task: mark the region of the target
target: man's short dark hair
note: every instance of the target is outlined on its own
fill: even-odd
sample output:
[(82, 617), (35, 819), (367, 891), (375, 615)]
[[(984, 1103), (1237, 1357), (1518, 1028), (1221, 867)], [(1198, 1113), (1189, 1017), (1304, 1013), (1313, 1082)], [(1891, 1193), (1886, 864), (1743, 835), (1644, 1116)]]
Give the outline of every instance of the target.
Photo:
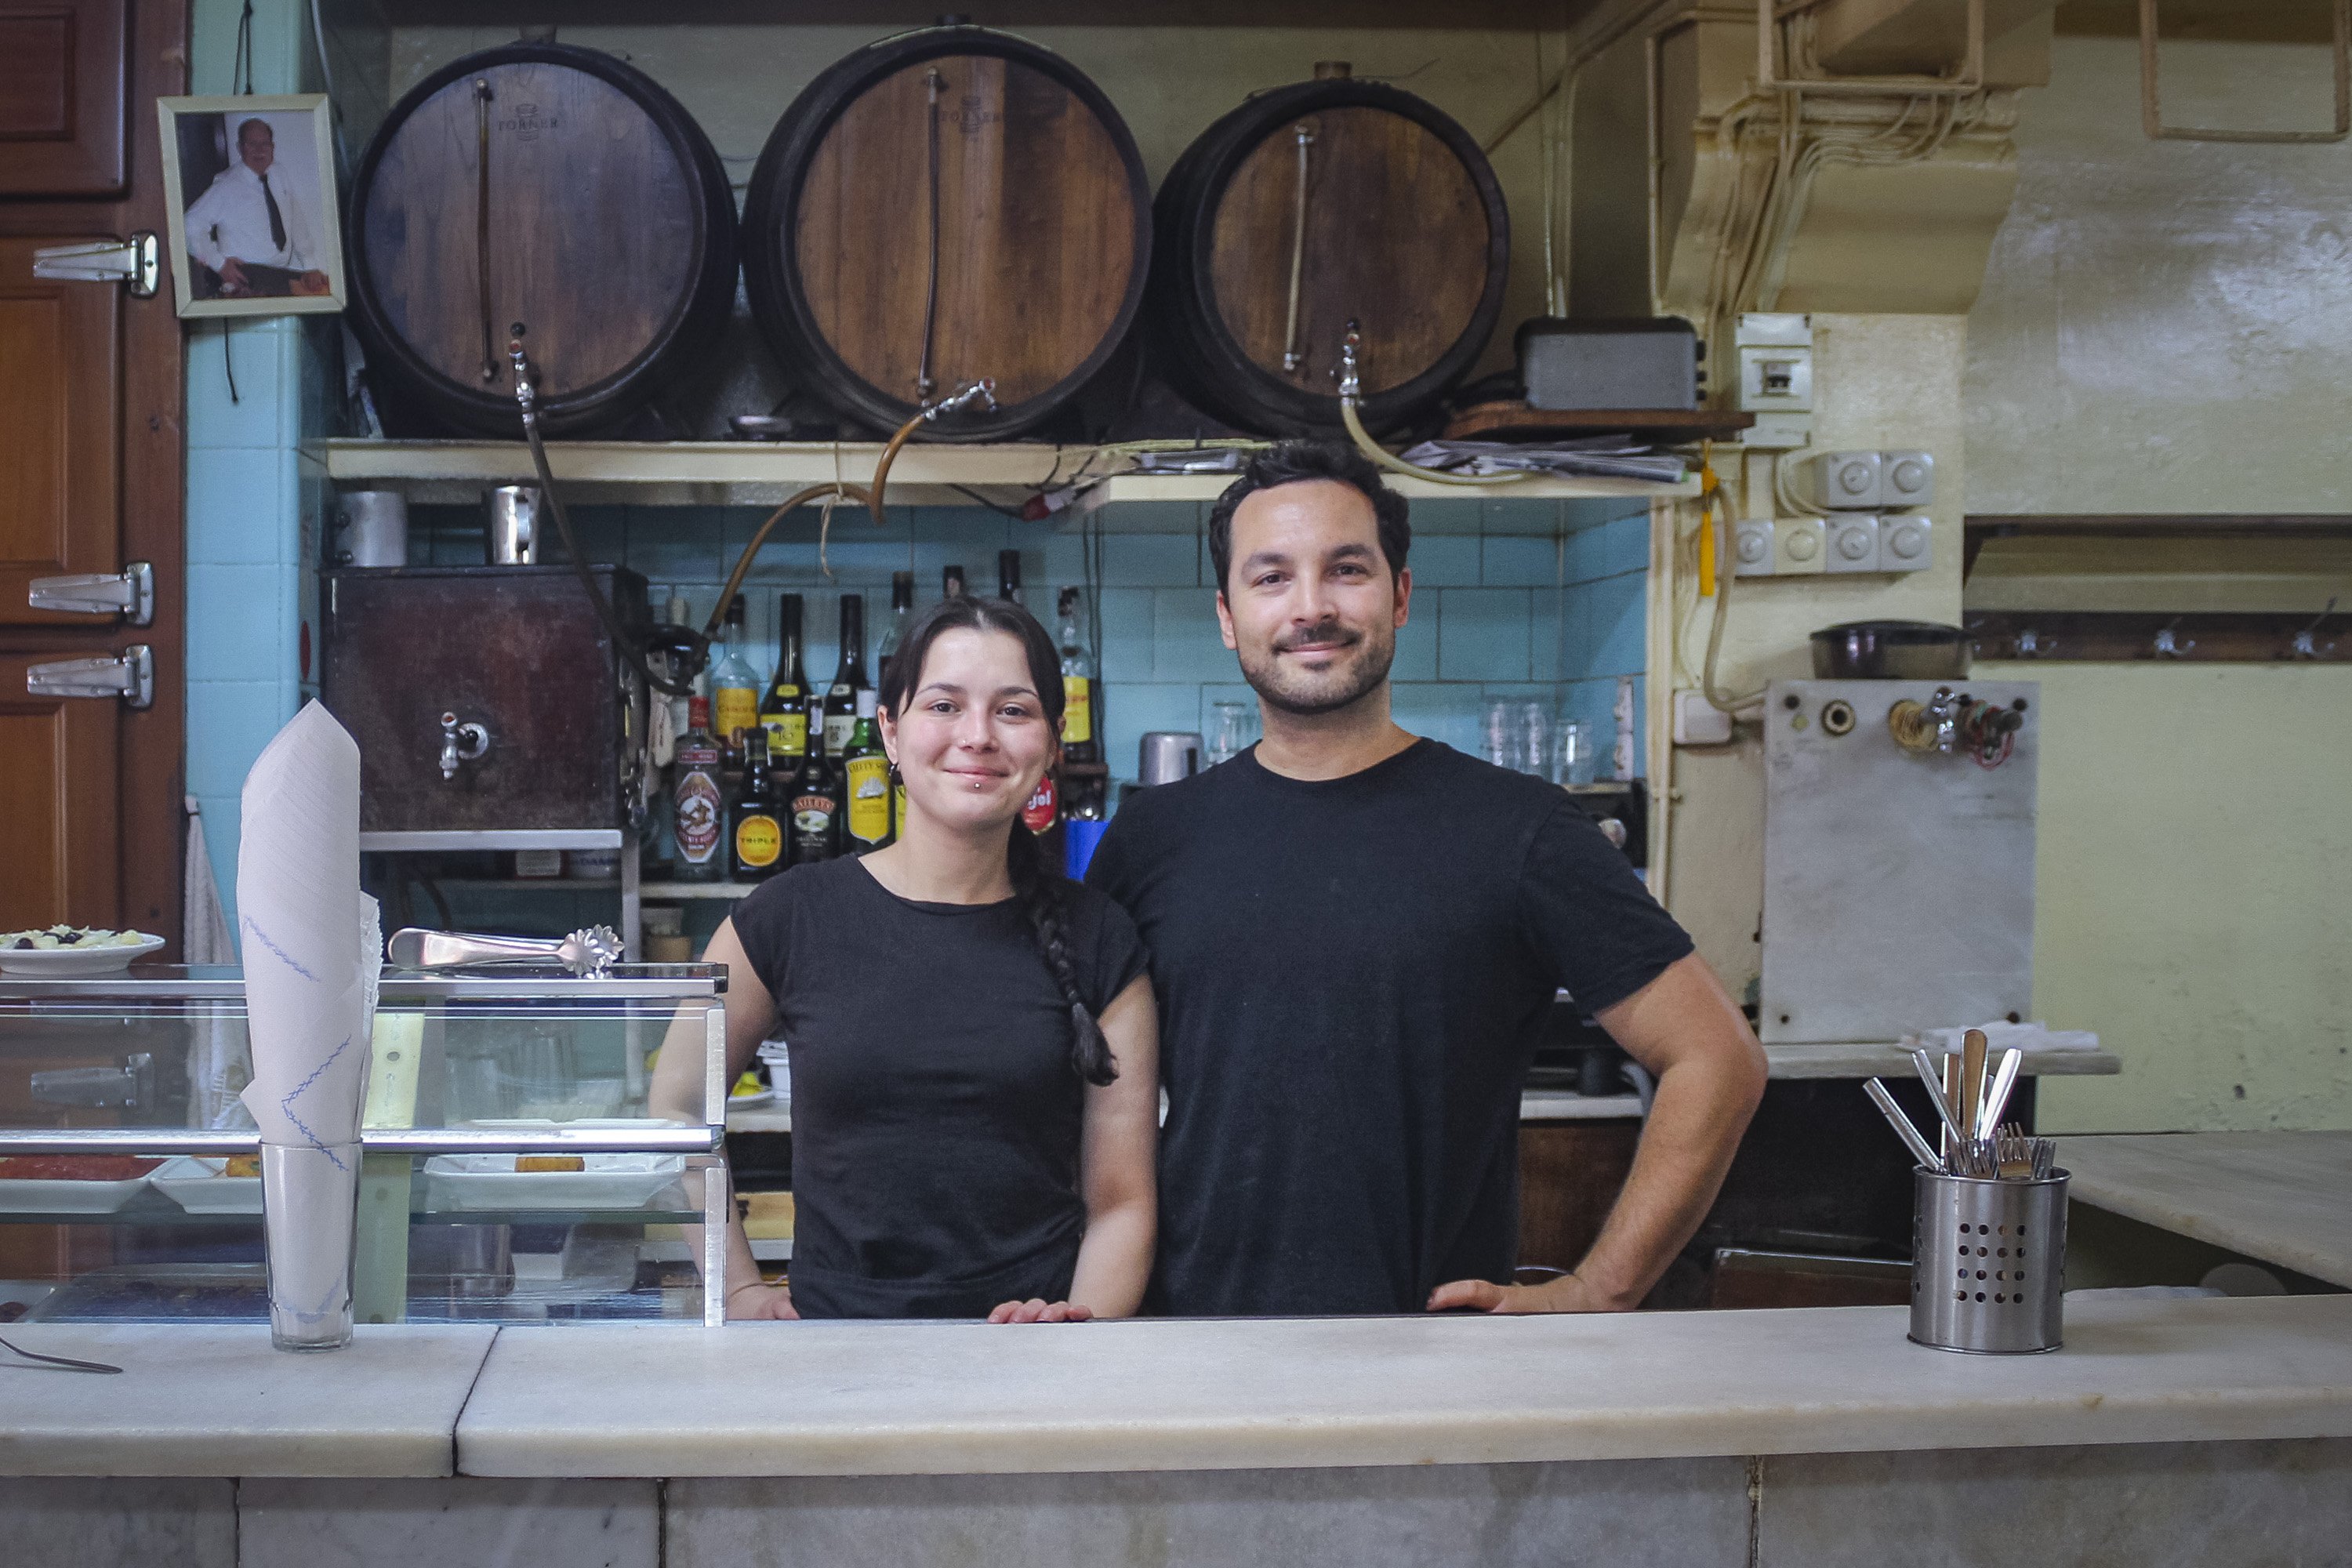
[(1215, 501), (1209, 521), (1209, 543), (1219, 592), (1224, 592), (1232, 562), (1232, 521), (1239, 504), (1255, 492), (1295, 482), (1326, 480), (1350, 486), (1367, 497), (1376, 514), (1379, 544), (1393, 577), (1405, 568), (1411, 539), (1407, 500), (1382, 481), (1379, 469), (1358, 447), (1344, 442), (1289, 439), (1251, 455), (1239, 477)]
[(238, 125), (236, 137), (236, 144), (241, 148), (247, 140), (247, 132), (258, 128), (274, 142), (274, 132), (267, 121), (257, 117), (247, 119)]

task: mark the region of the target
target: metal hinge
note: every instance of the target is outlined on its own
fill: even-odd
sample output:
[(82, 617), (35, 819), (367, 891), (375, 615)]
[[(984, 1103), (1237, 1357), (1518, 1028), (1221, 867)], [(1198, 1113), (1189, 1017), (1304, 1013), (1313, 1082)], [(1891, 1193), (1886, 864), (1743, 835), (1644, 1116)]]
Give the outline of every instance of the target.
[(127, 1054), (120, 1067), (68, 1068), (30, 1073), (31, 1098), (41, 1102), (79, 1108), (108, 1109), (139, 1109), (154, 1103), (157, 1076), (152, 1053)]
[(152, 624), (154, 610), (154, 576), (152, 563), (134, 561), (122, 573), (67, 575), (32, 579), (27, 602), (33, 609), (84, 615), (124, 616), (131, 626), (144, 627)]
[(47, 280), (124, 281), (133, 298), (151, 298), (157, 293), (161, 277), (160, 244), (153, 232), (137, 231), (125, 242), (106, 240), (40, 248), (34, 253), (34, 277)]
[(154, 679), (152, 652), (149, 645), (131, 645), (118, 657), (73, 659), (30, 665), (26, 671), (26, 689), (29, 695), (74, 698), (121, 698), (130, 709), (143, 710), (152, 705)]

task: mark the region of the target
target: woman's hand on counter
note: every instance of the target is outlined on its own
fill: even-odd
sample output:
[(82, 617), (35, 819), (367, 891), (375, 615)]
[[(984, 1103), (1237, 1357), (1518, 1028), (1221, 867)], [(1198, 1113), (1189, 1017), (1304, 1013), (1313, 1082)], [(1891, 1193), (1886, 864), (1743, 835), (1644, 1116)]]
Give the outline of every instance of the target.
[(1501, 1285), (1480, 1279), (1459, 1280), (1442, 1285), (1432, 1292), (1426, 1310), (1430, 1311), (1473, 1310), (1498, 1315), (1545, 1313), (1607, 1312), (1628, 1310), (1633, 1303), (1620, 1303), (1572, 1272), (1534, 1286)]
[(1026, 1301), (1007, 1301), (995, 1308), (987, 1320), (990, 1323), (1077, 1322), (1090, 1321), (1094, 1315), (1091, 1309), (1065, 1300), (1049, 1303), (1040, 1299), (1032, 1299)]
[(732, 1288), (726, 1298), (726, 1315), (729, 1321), (797, 1321), (799, 1316), (793, 1303), (788, 1285), (771, 1286), (755, 1279)]

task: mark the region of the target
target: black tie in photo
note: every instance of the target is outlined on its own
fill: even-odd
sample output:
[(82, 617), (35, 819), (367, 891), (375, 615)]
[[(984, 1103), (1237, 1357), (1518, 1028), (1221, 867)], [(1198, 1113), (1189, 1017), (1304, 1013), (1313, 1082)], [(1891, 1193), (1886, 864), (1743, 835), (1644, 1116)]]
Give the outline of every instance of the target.
[(287, 235), (280, 210), (269, 187), (266, 174), (259, 176), (268, 213), (272, 243), (278, 252), (284, 253), (287, 244)]

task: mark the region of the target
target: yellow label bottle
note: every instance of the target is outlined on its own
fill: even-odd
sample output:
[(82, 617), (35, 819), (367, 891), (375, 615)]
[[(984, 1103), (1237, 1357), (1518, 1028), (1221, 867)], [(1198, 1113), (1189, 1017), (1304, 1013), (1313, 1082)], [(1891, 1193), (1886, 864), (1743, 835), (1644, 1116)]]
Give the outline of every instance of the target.
[(877, 755), (854, 755), (847, 761), (847, 831), (850, 840), (858, 847), (877, 847), (889, 837), (891, 812), (889, 766), (887, 757)]
[(1063, 713), (1061, 739), (1065, 746), (1079, 745), (1092, 741), (1094, 734), (1091, 688), (1091, 680), (1088, 677), (1066, 675), (1064, 679), (1066, 706)]

